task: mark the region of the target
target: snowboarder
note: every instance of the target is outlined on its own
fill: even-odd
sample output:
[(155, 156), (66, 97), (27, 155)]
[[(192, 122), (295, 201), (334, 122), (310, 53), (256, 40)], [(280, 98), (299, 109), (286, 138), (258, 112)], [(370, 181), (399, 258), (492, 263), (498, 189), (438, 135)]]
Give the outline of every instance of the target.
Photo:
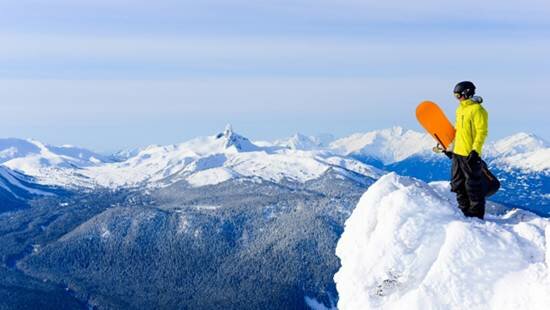
[(459, 207), (466, 217), (475, 217), (483, 219), (485, 212), (485, 198), (486, 190), (483, 183), (482, 176), (482, 162), (481, 158), (482, 150), (488, 131), (488, 113), (481, 104), (483, 99), (478, 96), (474, 96), (476, 88), (472, 82), (468, 81), (464, 81), (457, 84), (454, 89), (454, 95), (459, 101), (459, 105), (456, 111), (456, 132), (452, 157), (452, 167), (451, 190), (456, 193), (457, 200)]

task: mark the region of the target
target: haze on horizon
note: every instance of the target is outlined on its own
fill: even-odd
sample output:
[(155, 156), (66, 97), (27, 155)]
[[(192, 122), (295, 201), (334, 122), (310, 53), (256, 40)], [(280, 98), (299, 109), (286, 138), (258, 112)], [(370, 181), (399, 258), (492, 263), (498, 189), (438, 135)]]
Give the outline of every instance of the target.
[(199, 2), (167, 0), (158, 2), (118, 0), (112, 1), (22, 0), (0, 2), (0, 116), (0, 137), (29, 137), (53, 144), (74, 144), (102, 151), (154, 144), (177, 143), (193, 137), (213, 134), (222, 130), (226, 123), (232, 123), (237, 131), (253, 139), (274, 139), (300, 132), (308, 134), (331, 133), (338, 136), (395, 126), (421, 131), (414, 117), (414, 108), (421, 100), (430, 99), (440, 103), (452, 120), (456, 103), (450, 91), (456, 82), (467, 79), (475, 82), (490, 114), (490, 141), (522, 131), (550, 140), (550, 110), (546, 89), (550, 82), (550, 20), (550, 4), (541, 0), (521, 2), (491, 0), (480, 3), (470, 0), (445, 4), (435, 0), (379, 2), (375, 1), (283, 0), (272, 1), (208, 0)]

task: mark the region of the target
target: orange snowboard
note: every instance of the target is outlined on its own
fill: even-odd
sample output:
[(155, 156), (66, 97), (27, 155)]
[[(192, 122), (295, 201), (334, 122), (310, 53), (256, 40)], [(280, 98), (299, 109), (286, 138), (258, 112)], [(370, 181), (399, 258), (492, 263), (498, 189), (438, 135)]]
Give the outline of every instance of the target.
[(419, 122), (432, 137), (445, 149), (447, 149), (454, 139), (455, 135), (455, 130), (452, 124), (445, 115), (438, 105), (430, 101), (424, 101), (419, 104), (416, 110), (416, 116)]

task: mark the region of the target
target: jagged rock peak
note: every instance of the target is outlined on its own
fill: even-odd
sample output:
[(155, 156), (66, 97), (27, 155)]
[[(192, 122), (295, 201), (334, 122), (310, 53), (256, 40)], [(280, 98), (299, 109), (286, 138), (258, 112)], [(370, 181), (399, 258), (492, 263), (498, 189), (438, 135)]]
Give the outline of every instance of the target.
[(224, 145), (224, 149), (228, 149), (234, 146), (237, 151), (253, 151), (258, 149), (258, 147), (252, 143), (249, 139), (234, 132), (232, 124), (227, 124), (225, 128), (223, 133), (218, 134), (216, 137), (219, 139), (225, 139)]

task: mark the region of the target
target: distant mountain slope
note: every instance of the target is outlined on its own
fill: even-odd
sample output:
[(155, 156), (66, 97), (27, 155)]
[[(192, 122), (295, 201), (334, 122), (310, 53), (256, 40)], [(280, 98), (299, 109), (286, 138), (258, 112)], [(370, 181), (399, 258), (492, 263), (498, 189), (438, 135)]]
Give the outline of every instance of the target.
[[(16, 266), (30, 276), (53, 283), (63, 283), (92, 307), (105, 308), (194, 309), (307, 309), (305, 297), (311, 297), (329, 304), (336, 294), (332, 277), (339, 265), (334, 253), (336, 242), (342, 230), (342, 225), (361, 194), (375, 180), (371, 179), (364, 185), (349, 178), (344, 178), (334, 170), (329, 170), (322, 177), (302, 183), (277, 183), (244, 178), (232, 179), (218, 184), (199, 187), (187, 187), (184, 180), (164, 187), (119, 194), (107, 190), (104, 195), (97, 194), (72, 197), (61, 209), (59, 202), (48, 208), (36, 208), (16, 222), (0, 215), (0, 227), (10, 223), (14, 231), (0, 230), (0, 246), (14, 254), (24, 243), (30, 250), (24, 255), (19, 255)], [(19, 229), (30, 220), (34, 221), (27, 231)]]
[[(502, 189), (491, 199), (512, 205), (526, 207), (535, 212), (540, 212), (550, 207), (550, 149), (547, 142), (533, 134), (519, 133), (494, 142), (488, 142), (484, 148), (483, 157), (491, 169), (502, 182)], [(401, 175), (413, 176), (425, 181), (444, 180), (449, 180), (451, 162), (444, 155), (432, 153), (431, 149), (435, 144), (431, 138), (425, 134), (406, 132), (399, 128), (388, 130), (378, 131), (356, 135), (342, 139), (338, 143), (344, 145), (344, 149), (353, 150), (349, 155), (364, 162), (388, 171), (394, 171)], [(390, 141), (399, 141), (405, 136), (409, 137), (409, 141), (419, 147), (410, 148), (411, 152), (397, 158), (391, 150), (397, 147)], [(380, 154), (385, 152), (388, 150), (389, 157), (384, 158)]]
[(520, 170), (526, 172), (539, 172), (550, 176), (550, 144), (544, 140), (532, 134), (523, 133), (519, 133), (514, 135), (489, 144), (486, 149), (486, 155), (492, 164), (504, 170)]
[(358, 158), (369, 158), (378, 160), (384, 165), (386, 165), (401, 161), (411, 156), (421, 154), (430, 154), (431, 149), (435, 145), (432, 138), (427, 135), (398, 127), (394, 128), (355, 134), (332, 142), (330, 145), (330, 149), (341, 154)]
[(67, 145), (63, 146), (55, 146), (44, 144), (35, 140), (27, 140), (21, 139), (9, 138), (7, 139), (0, 139), (0, 163), (14, 170), (17, 170), (29, 175), (39, 176), (42, 169), (57, 168), (80, 168), (94, 166), (113, 161), (107, 157), (82, 148)]
[(54, 195), (54, 190), (34, 183), (31, 178), (11, 170), (0, 165), (0, 212), (2, 212), (20, 208), (27, 206), (28, 201), (34, 198), (42, 196), (50, 196)]
[(273, 143), (275, 145), (285, 147), (290, 149), (299, 150), (311, 150), (327, 148), (328, 146), (334, 139), (332, 135), (326, 134), (315, 136), (307, 136), (300, 133), (295, 133), (292, 137), (285, 139), (278, 140)]

